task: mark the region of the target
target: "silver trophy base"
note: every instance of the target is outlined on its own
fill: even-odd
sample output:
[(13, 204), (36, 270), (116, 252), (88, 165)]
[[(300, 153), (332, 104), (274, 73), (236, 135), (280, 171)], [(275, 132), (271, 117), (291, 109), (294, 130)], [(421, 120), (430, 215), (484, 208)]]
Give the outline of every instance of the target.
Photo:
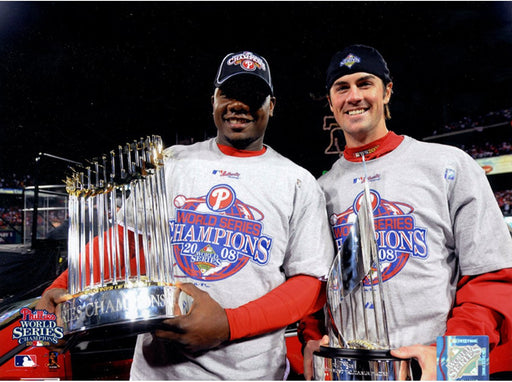
[[(399, 380), (403, 378), (411, 380), (412, 374), (410, 360), (405, 360), (394, 357), (390, 354), (389, 350), (378, 350), (335, 348), (321, 346), (319, 351), (315, 352), (313, 356), (314, 380), (355, 380), (359, 381), (370, 380), (393, 381)], [(401, 367), (403, 375), (400, 375)]]
[(117, 335), (149, 332), (164, 319), (169, 318), (187, 313), (192, 303), (191, 297), (187, 295), (175, 286), (167, 285), (152, 285), (147, 283), (139, 285), (135, 283), (116, 283), (78, 294), (71, 299), (59, 305), (63, 329), (65, 335), (75, 334), (81, 332), (88, 332), (88, 334), (105, 335), (113, 336)]

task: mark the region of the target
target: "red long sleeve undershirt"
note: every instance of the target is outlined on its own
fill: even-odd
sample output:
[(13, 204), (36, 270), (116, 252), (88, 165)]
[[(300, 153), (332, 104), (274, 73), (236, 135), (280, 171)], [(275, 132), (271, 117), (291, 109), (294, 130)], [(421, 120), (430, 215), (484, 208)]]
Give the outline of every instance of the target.
[(445, 335), (489, 335), (490, 363), (490, 372), (512, 371), (512, 268), (506, 268), (501, 270), (476, 276), (465, 276), (458, 282), (454, 306), (447, 322), (447, 329)]
[(319, 310), (325, 302), (325, 283), (314, 277), (303, 275), (300, 275), (289, 278), (287, 281), (260, 298), (234, 309), (225, 309), (227, 314), (230, 328), (230, 340), (254, 336), (284, 327), (299, 320), (306, 315), (311, 314)]

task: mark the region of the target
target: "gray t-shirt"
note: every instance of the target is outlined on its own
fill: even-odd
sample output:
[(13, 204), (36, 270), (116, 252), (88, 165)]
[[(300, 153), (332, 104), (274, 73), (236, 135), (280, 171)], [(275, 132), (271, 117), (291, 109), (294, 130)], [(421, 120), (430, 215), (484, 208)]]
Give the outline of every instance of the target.
[(371, 192), (376, 231), (376, 238), (382, 272), (391, 347), (417, 344), (433, 344), (438, 336), (444, 334), (448, 315), (453, 304), (459, 275), (476, 275), (512, 266), (512, 241), (502, 215), (484, 172), (472, 158), (461, 150), (450, 146), (421, 142), (406, 136), (401, 144), (393, 151), (383, 156), (366, 162), (367, 172), (366, 179), (363, 163), (349, 162), (344, 157), (336, 161), (331, 170), (320, 178), (319, 182), (326, 195), (329, 216), (332, 230), (339, 248), (343, 242), (363, 191), (363, 182), (367, 181)]
[[(261, 297), (284, 282), (287, 278), (301, 274), (325, 279), (333, 257), (334, 249), (326, 212), (324, 196), (317, 182), (309, 172), (285, 158), (269, 147), (263, 155), (252, 157), (236, 157), (223, 154), (213, 139), (188, 146), (173, 146), (166, 150), (165, 180), (170, 211), (170, 229), (176, 263), (175, 272), (177, 281), (189, 282), (206, 291), (224, 308), (234, 308)], [(138, 337), (131, 373), (131, 379), (155, 379), (202, 380), (219, 379), (242, 380), (278, 380), (284, 378), (286, 349), (283, 329), (256, 337), (233, 342), (197, 356), (182, 353), (168, 348), (150, 349), (151, 335), (145, 334)]]

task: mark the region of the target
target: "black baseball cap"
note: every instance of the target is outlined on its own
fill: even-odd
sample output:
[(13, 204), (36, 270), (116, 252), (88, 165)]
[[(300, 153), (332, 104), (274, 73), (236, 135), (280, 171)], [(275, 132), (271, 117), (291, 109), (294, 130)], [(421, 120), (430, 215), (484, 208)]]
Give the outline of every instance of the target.
[(375, 75), (383, 80), (384, 84), (391, 82), (390, 72), (384, 59), (380, 53), (375, 48), (364, 45), (357, 44), (351, 45), (334, 54), (328, 67), (326, 78), (326, 88), (328, 92), (335, 81), (342, 76), (358, 72), (366, 72)]
[(223, 60), (218, 70), (214, 83), (215, 87), (220, 87), (228, 80), (240, 75), (246, 75), (254, 76), (263, 80), (271, 95), (273, 96), (273, 88), (269, 66), (265, 58), (259, 55), (249, 51), (241, 51), (243, 52), (232, 53), (228, 54)]

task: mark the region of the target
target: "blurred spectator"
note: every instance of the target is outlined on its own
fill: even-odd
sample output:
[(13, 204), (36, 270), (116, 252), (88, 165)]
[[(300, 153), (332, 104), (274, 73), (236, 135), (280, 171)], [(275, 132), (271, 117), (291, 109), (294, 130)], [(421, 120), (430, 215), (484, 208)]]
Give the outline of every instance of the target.
[(0, 174), (0, 188), (23, 188), (27, 186), (33, 186), (33, 182), (30, 175), (25, 175), (19, 176), (14, 173), (9, 174)]
[(0, 228), (7, 228), (10, 226), (16, 227), (16, 226), (20, 227), (22, 224), (22, 214), (19, 208), (14, 207), (10, 207), (4, 208), (0, 207)]
[(498, 204), (504, 215), (505, 216), (511, 216), (512, 214), (511, 208), (512, 206), (512, 189), (507, 189), (509, 190), (497, 191), (495, 192), (495, 196), (498, 202)]
[(512, 154), (512, 141), (503, 141), (499, 143), (495, 143), (488, 141), (481, 144), (473, 144), (466, 148), (466, 145), (460, 144), (453, 144), (466, 152), (470, 155), (475, 159), (497, 156), (502, 155)]

